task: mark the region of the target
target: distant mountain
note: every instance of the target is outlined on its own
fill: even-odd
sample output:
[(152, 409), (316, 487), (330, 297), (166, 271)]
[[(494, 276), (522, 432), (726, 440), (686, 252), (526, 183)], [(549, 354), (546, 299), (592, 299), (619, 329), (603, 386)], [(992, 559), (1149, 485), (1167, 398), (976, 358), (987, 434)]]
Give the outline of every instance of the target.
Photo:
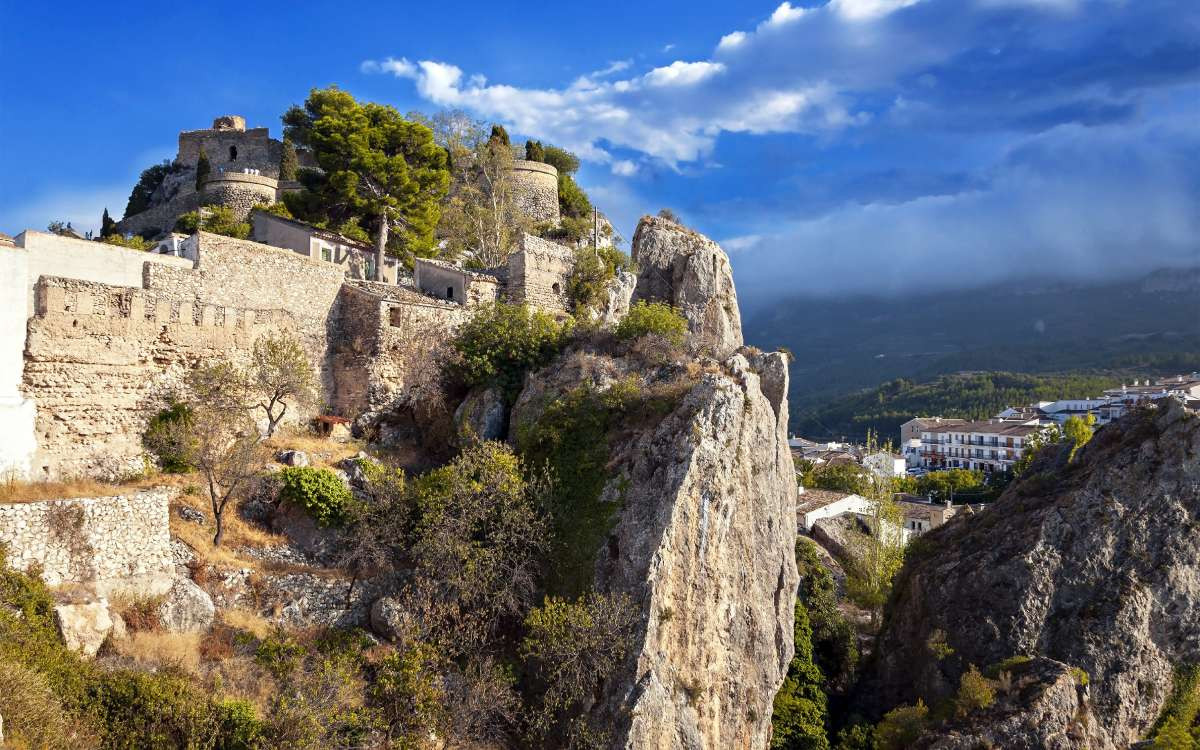
[(902, 297), (792, 298), (749, 316), (744, 325), (747, 342), (766, 349), (785, 347), (794, 352), (790, 397), (792, 428), (819, 437), (841, 435), (830, 426), (823, 435), (814, 417), (833, 400), (900, 378), (916, 382), (932, 381), (941, 375), (969, 371), (1001, 371), (1038, 374), (1079, 373), (1155, 376), (1200, 369), (1200, 268), (1157, 271), (1137, 280), (1091, 284), (1010, 283), (974, 289), (909, 294)]

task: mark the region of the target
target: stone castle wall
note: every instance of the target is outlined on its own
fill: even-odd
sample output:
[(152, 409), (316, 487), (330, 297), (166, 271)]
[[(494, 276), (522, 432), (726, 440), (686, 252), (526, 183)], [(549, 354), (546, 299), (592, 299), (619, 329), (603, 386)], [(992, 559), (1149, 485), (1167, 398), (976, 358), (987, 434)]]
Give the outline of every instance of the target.
[[(189, 167), (195, 167), (199, 158), (199, 149), (203, 146), (214, 174), (221, 170), (240, 173), (245, 168), (259, 169), (264, 177), (279, 178), (278, 170), (282, 151), (282, 143), (270, 138), (268, 127), (244, 130), (232, 129), (210, 129), (180, 132), (176, 161)], [(236, 158), (230, 158), (232, 149), (236, 149)]]
[(558, 173), (555, 167), (548, 164), (520, 159), (514, 159), (511, 171), (514, 200), (518, 209), (535, 222), (549, 222), (557, 225), (560, 220), (560, 211), (558, 197)]
[(166, 490), (153, 490), (122, 496), (74, 499), (0, 505), (0, 545), (7, 547), (9, 563), (19, 571), (41, 566), (43, 579), (51, 586), (67, 584), (91, 584), (103, 595), (126, 590), (145, 596), (166, 593), (174, 573), (169, 534), (169, 498)]
[(507, 293), (509, 300), (514, 303), (524, 303), (550, 312), (566, 313), (568, 308), (567, 283), (574, 267), (574, 252), (569, 248), (525, 233), (522, 238), (520, 249), (509, 257)]
[(257, 338), (268, 331), (286, 331), (296, 336), (321, 370), (323, 385), (330, 390), (333, 376), (327, 359), (332, 309), (343, 280), (342, 268), (274, 248), (204, 233), (195, 237), (197, 258), (195, 269), (147, 262), (143, 288), (125, 287), (43, 276), (36, 289), (36, 313), (28, 322), (22, 392), (37, 405), (35, 428), (37, 447), (32, 463), (32, 475), (43, 479), (81, 475), (115, 478), (143, 469), (141, 437), (147, 420), (178, 389), (185, 371), (202, 362), (224, 358), (244, 362)]
[(278, 180), (267, 176), (227, 172), (222, 174), (213, 174), (202, 186), (202, 201), (204, 205), (219, 205), (231, 208), (236, 219), (245, 221), (254, 205), (274, 203), (278, 197)]
[(154, 233), (172, 230), (179, 216), (198, 209), (201, 204), (201, 194), (193, 190), (180, 192), (166, 202), (129, 217), (123, 218), (117, 225), (118, 231), (124, 234), (128, 233), (140, 235), (144, 233)]

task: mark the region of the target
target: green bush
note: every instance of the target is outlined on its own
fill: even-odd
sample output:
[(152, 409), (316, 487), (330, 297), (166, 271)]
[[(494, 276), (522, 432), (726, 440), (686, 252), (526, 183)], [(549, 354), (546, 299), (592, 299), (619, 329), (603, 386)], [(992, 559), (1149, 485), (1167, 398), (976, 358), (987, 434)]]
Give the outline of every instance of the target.
[(196, 170), (195, 181), (195, 187), (197, 191), (201, 190), (204, 183), (208, 178), (211, 172), (211, 163), (205, 149), (201, 146), (199, 152)]
[(151, 419), (143, 436), (143, 443), (155, 456), (163, 472), (176, 474), (187, 473), (194, 468), (180, 452), (170, 447), (173, 441), (159, 440), (155, 437), (190, 418), (190, 409), (185, 403), (174, 402)]
[(663, 303), (638, 301), (616, 327), (615, 334), (619, 340), (628, 341), (650, 334), (660, 335), (669, 341), (672, 345), (679, 346), (683, 344), (687, 331), (687, 320), (672, 307)]
[(266, 727), (258, 718), (253, 705), (246, 701), (230, 699), (218, 703), (216, 707), (217, 720), (220, 739), (214, 750), (253, 750), (266, 747)]
[(525, 159), (529, 161), (541, 162), (545, 162), (546, 156), (544, 147), (539, 141), (529, 140), (526, 143), (526, 148)]
[(236, 220), (232, 208), (227, 206), (213, 205), (199, 210), (183, 214), (178, 218), (174, 227), (174, 231), (191, 234), (201, 230), (238, 239), (245, 239), (249, 237), (251, 230), (250, 223)]
[(1019, 670), (1032, 662), (1032, 657), (1025, 655), (1015, 655), (989, 666), (984, 670), (984, 674), (988, 677), (994, 679), (998, 678), (1001, 673)]
[(1154, 726), (1151, 735), (1153, 737), (1155, 750), (1190, 750), (1200, 746), (1197, 741), (1200, 729), (1195, 726), (1200, 715), (1200, 664), (1189, 667), (1176, 667), (1172, 689)]
[(913, 744), (927, 725), (929, 710), (919, 698), (915, 706), (902, 706), (894, 709), (885, 714), (881, 722), (876, 726), (875, 733), (876, 749), (881, 750), (904, 750)]
[(136, 235), (126, 238), (119, 234), (113, 233), (103, 237), (101, 241), (107, 244), (125, 247), (131, 249), (145, 251), (154, 247), (156, 243)]
[(353, 501), (353, 494), (339, 476), (329, 469), (310, 467), (288, 467), (279, 472), (281, 487), (280, 498), (304, 509), (321, 527), (342, 526), (348, 519)]
[(544, 162), (555, 167), (560, 175), (572, 175), (580, 168), (580, 162), (577, 156), (562, 148), (552, 145), (548, 145), (543, 147)]
[(575, 181), (571, 175), (560, 171), (558, 178), (558, 185), (560, 213), (563, 217), (576, 218), (585, 218), (590, 224), (593, 208), (589, 198), (583, 190)]
[(794, 635), (794, 655), (783, 683), (775, 697), (773, 705), (771, 747), (786, 750), (828, 750), (829, 745), (826, 733), (827, 701), (823, 687), (825, 680), (814, 660), (813, 635), (807, 608), (798, 596), (795, 606)]
[(964, 717), (975, 711), (988, 708), (994, 703), (995, 695), (995, 689), (991, 682), (981, 674), (974, 665), (969, 665), (968, 670), (962, 674), (955, 701), (956, 712), (960, 717)]
[(568, 280), (568, 296), (576, 310), (593, 309), (603, 301), (605, 293), (609, 284), (619, 271), (628, 269), (631, 265), (631, 260), (627, 255), (613, 247), (592, 248), (587, 247), (578, 249), (575, 254), (575, 264)]
[(111, 672), (98, 674), (89, 686), (87, 711), (104, 727), (103, 746), (116, 750), (139, 750), (143, 748), (199, 748), (208, 746), (209, 738), (219, 734), (220, 728), (216, 704), (200, 693), (181, 675), (162, 673)]
[(497, 303), (493, 306), (479, 309), (460, 329), (452, 344), (459, 356), (449, 367), (466, 386), (486, 385), (500, 387), (508, 399), (514, 399), (521, 386), (525, 373), (545, 365), (559, 352), (566, 342), (569, 328), (557, 322), (551, 315), (524, 306)]

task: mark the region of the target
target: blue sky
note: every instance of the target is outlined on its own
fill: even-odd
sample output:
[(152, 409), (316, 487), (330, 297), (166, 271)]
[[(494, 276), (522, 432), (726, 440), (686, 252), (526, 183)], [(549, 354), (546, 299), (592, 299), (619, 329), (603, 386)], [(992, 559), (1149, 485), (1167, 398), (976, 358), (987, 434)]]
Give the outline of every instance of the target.
[(205, 127), (216, 114), (238, 113), (278, 134), (280, 113), (315, 86), (337, 84), (357, 96), (409, 109), (461, 108), (522, 134), (567, 146), (586, 158), (579, 179), (628, 239), (639, 215), (667, 206), (730, 250), (745, 305), (793, 294), (900, 293), (1015, 278), (1095, 278), (1200, 262), (1200, 4), (1193, 0), (834, 0), (806, 3), (524, 3), (510, 10), (497, 3), (205, 3), (37, 4), (0, 0), (0, 56), (0, 229), (11, 233), (58, 218), (94, 228), (105, 205), (118, 216), (140, 169), (174, 154), (177, 131)]

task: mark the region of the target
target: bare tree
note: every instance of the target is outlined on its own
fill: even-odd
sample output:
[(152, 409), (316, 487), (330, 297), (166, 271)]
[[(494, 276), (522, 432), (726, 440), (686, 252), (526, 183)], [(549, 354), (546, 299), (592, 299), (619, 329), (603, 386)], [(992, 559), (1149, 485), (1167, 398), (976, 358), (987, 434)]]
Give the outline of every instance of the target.
[(213, 544), (220, 547), (224, 537), (224, 513), (235, 494), (257, 475), (262, 459), (262, 451), (257, 427), (249, 416), (245, 401), (245, 380), (237, 370), (226, 362), (199, 368), (187, 377), (186, 412), (181, 419), (157, 423), (147, 435), (147, 443), (154, 452), (178, 455), (203, 474), (216, 528)]
[(520, 234), (530, 223), (516, 207), (511, 172), (513, 155), (511, 147), (498, 141), (484, 139), (482, 123), (451, 118), (446, 127), (446, 148), (451, 151), (454, 167), (450, 199), (444, 208), (437, 233), (446, 244), (446, 254), (455, 257), (464, 257), (471, 266), (489, 268), (503, 264)]
[(263, 409), (268, 421), (266, 436), (271, 437), (287, 411), (289, 399), (299, 406), (310, 406), (318, 401), (319, 386), (311, 363), (299, 342), (286, 334), (260, 336), (254, 345), (247, 386), (256, 401), (255, 408)]

